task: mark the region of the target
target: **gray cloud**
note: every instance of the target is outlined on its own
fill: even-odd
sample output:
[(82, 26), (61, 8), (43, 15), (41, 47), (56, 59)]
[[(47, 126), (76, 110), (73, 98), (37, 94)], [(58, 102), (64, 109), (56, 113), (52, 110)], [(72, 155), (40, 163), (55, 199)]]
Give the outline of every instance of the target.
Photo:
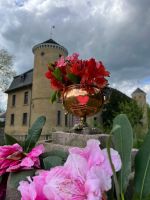
[(54, 35), (53, 38), (68, 49), (70, 53), (79, 52), (82, 58), (94, 57), (103, 61), (110, 71), (112, 75), (111, 79), (111, 83), (117, 86), (118, 81), (125, 89), (124, 83), (128, 82), (130, 86), (136, 87), (137, 80), (142, 80), (146, 77), (150, 77), (150, 58), (149, 54), (150, 50), (150, 42), (149, 38), (150, 32), (150, 0), (106, 0), (81, 1), (77, 0), (59, 0), (55, 1), (49, 0), (30, 0), (26, 1), (20, 0), (15, 1), (1, 0), (0, 7), (0, 24), (1, 28), (0, 33), (1, 46), (7, 48), (16, 58), (15, 63), (15, 67), (18, 73), (28, 70), (33, 67), (33, 60), (32, 47), (36, 44), (48, 39), (50, 36), (50, 26), (55, 25)]

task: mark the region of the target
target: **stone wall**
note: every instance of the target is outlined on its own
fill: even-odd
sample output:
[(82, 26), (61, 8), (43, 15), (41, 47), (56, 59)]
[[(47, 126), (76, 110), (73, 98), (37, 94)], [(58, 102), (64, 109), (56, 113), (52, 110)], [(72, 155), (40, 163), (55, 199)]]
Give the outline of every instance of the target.
[(101, 147), (103, 148), (106, 147), (106, 141), (108, 137), (108, 135), (104, 134), (96, 134), (91, 135), (71, 133), (59, 131), (57, 132), (52, 133), (52, 136), (50, 141), (39, 141), (39, 143), (43, 143), (46, 149), (46, 151), (57, 150), (61, 150), (68, 151), (68, 148), (77, 146), (80, 147), (85, 147), (86, 145), (87, 140), (92, 139), (99, 139), (101, 143)]
[[(7, 107), (6, 118), (5, 131), (7, 134), (16, 135), (16, 134), (23, 135), (26, 133), (30, 125), (30, 113), (31, 95), (31, 87), (28, 88), (19, 90), (17, 90), (8, 94), (8, 100)], [(28, 90), (29, 95), (29, 99), (28, 104), (24, 104), (24, 93), (27, 92)], [(23, 121), (22, 123), (23, 117), (23, 113), (27, 113), (27, 125), (23, 125)], [(15, 95), (16, 95), (16, 102), (14, 106), (12, 106), (12, 96)], [(11, 114), (14, 114), (14, 125), (11, 125)]]

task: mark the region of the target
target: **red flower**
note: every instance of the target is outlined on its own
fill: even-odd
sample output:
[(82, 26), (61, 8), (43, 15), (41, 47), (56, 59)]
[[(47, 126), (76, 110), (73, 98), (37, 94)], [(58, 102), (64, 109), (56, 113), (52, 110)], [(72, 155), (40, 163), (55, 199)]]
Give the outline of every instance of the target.
[(76, 62), (72, 62), (70, 69), (70, 72), (73, 73), (73, 74), (81, 77), (84, 71), (84, 63), (81, 61), (83, 60)]
[(59, 81), (58, 81), (55, 79), (51, 79), (51, 85), (52, 89), (56, 90), (57, 91), (64, 89), (63, 88), (63, 84)]
[[(93, 57), (88, 60), (82, 60), (78, 58), (79, 54), (75, 53), (73, 55), (69, 56), (65, 57), (67, 58), (62, 57), (57, 61), (53, 64), (48, 65), (49, 70), (45, 75), (49, 80), (50, 78), (51, 86), (52, 88), (57, 91), (61, 91), (66, 87), (69, 85), (74, 84), (91, 85), (92, 85), (99, 88), (104, 88), (108, 83), (109, 82), (105, 79), (111, 74), (105, 69), (105, 67), (101, 61), (96, 61)], [(55, 74), (53, 73), (54, 71), (55, 70)], [(60, 70), (56, 70), (57, 68)]]
[(53, 78), (52, 77), (52, 75), (51, 71), (49, 71), (45, 73), (45, 76), (49, 79)]
[(104, 76), (109, 76), (110, 74), (110, 72), (106, 71), (106, 70), (102, 62), (100, 61), (101, 62), (97, 62), (97, 65), (98, 73)]

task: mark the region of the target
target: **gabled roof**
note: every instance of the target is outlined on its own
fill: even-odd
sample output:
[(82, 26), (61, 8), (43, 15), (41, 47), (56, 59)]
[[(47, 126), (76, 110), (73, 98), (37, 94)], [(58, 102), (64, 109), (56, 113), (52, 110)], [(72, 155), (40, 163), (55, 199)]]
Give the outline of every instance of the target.
[(24, 73), (14, 77), (14, 78), (10, 86), (9, 87), (5, 92), (8, 93), (14, 90), (16, 90), (24, 87), (31, 86), (32, 84), (33, 73), (33, 69), (30, 70)]
[(139, 88), (137, 88), (134, 92), (133, 90), (132, 96), (134, 94), (141, 93), (146, 94), (144, 91)]
[(4, 113), (0, 113), (0, 118), (6, 118), (6, 112), (2, 112)]

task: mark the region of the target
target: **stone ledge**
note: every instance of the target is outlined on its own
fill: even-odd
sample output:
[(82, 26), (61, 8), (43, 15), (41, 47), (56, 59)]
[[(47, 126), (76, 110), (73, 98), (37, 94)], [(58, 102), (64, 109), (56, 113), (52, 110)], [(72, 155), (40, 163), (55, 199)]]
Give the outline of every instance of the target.
[(104, 134), (93, 134), (91, 135), (87, 134), (81, 134), (73, 133), (58, 131), (53, 133), (52, 134), (52, 142), (55, 144), (57, 144), (69, 146), (75, 146), (84, 147), (86, 144), (87, 140), (92, 139), (99, 139), (101, 141), (102, 147), (106, 144), (106, 138), (108, 138), (108, 135)]

